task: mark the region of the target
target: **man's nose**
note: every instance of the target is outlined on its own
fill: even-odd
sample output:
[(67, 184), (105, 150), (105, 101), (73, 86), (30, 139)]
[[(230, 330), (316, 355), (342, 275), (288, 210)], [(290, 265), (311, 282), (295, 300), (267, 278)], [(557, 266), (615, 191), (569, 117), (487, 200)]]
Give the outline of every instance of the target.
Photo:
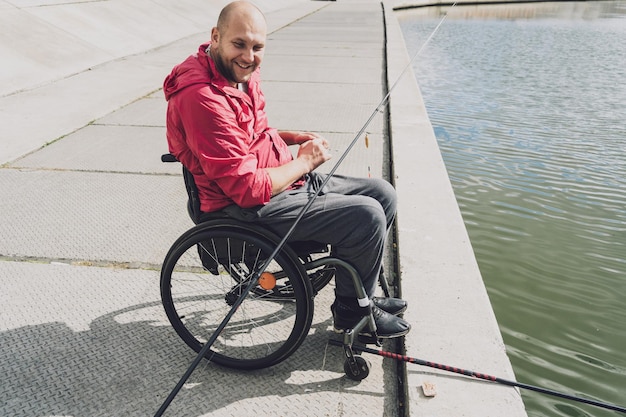
[(255, 57), (254, 50), (252, 49), (246, 49), (244, 53), (242, 54), (244, 59), (246, 60), (246, 62), (250, 63), (254, 62), (254, 55)]

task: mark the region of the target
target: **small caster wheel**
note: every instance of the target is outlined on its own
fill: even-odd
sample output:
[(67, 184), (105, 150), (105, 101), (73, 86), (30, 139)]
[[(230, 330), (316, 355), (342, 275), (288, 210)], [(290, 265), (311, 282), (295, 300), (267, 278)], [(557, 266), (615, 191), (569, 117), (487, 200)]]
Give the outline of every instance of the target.
[(364, 379), (369, 375), (370, 369), (370, 363), (366, 359), (359, 355), (354, 355), (353, 360), (346, 359), (344, 363), (344, 371), (347, 377), (355, 381), (360, 381)]

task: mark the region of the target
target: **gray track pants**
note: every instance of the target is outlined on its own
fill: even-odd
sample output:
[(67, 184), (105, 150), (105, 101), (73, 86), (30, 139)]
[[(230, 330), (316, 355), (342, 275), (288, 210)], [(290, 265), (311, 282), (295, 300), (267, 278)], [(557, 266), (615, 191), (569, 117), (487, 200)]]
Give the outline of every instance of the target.
[[(334, 175), (327, 184), (299, 223), (290, 239), (294, 241), (311, 240), (331, 244), (334, 256), (349, 263), (358, 271), (367, 294), (371, 298), (375, 291), (382, 262), (383, 251), (388, 231), (394, 220), (396, 211), (396, 191), (387, 181), (371, 178), (359, 178)], [(325, 178), (324, 174), (310, 173), (307, 178), (305, 185), (298, 189), (285, 191), (273, 197), (267, 205), (244, 209), (234, 206), (227, 207), (224, 211), (238, 219), (263, 224), (279, 236), (284, 236), (312, 194), (318, 189)], [(336, 295), (344, 297), (357, 297), (351, 278), (340, 267), (336, 274)]]

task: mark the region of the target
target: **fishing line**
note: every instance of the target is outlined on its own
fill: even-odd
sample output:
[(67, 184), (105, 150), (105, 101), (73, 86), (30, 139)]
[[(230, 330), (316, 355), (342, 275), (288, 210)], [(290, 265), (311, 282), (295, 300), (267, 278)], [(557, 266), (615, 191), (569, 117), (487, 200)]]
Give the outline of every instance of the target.
[[(342, 154), (314, 194), (310, 197), (305, 206), (301, 210), (291, 226), (259, 270), (252, 275), (250, 282), (232, 306), (230, 311), (205, 344), (182, 377), (156, 413), (154, 417), (161, 417), (194, 370), (205, 356), (219, 335), (221, 333), (250, 292), (258, 283), (261, 274), (274, 259), (282, 249), (302, 219), (322, 190), (327, 184), (375, 117), (387, 103), (392, 92), (415, 60), (422, 52), (434, 36), (448, 16), (446, 12), (430, 35), (404, 68), (386, 94)], [(456, 1), (451, 7), (455, 7)]]
[[(580, 397), (540, 387), (509, 380), (486, 374), (442, 364), (437, 363), (386, 351), (373, 349), (361, 345), (353, 346), (353, 350), (374, 354), (399, 361), (411, 363), (471, 377), (482, 380), (498, 383), (504, 385), (525, 389), (540, 393), (574, 401), (598, 407), (620, 412), (626, 414), (626, 407), (616, 405)], [(329, 344), (342, 346), (342, 342), (330, 339)]]

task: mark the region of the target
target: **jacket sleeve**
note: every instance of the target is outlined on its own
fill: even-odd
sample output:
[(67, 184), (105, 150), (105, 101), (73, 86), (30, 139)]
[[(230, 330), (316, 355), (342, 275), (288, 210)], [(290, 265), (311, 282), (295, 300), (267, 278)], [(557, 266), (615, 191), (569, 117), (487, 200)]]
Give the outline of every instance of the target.
[(187, 97), (180, 97), (180, 114), (187, 138), (187, 144), (198, 159), (204, 173), (210, 181), (214, 181), (226, 196), (239, 206), (245, 208), (266, 204), (270, 200), (272, 192), (271, 180), (266, 170), (259, 167), (259, 163), (255, 154), (249, 151), (255, 131), (250, 127), (250, 133), (241, 126), (253, 126), (251, 122), (252, 115), (247, 113), (235, 99), (212, 92), (210, 85), (200, 88), (182, 92)]

